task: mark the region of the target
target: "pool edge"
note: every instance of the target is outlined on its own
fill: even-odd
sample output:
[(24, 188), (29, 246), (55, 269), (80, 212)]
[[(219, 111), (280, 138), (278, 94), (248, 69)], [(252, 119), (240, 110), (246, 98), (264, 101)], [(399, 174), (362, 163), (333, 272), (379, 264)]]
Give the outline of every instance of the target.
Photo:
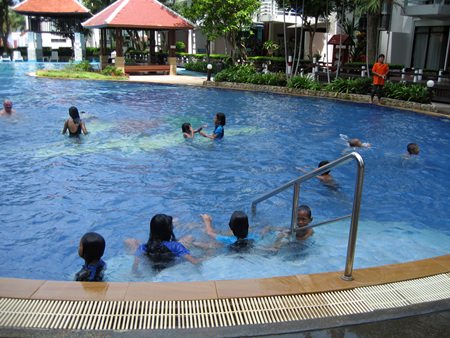
[(450, 254), (416, 261), (354, 270), (354, 281), (345, 281), (340, 278), (342, 272), (331, 272), (256, 279), (226, 280), (195, 282), (103, 282), (98, 283), (7, 278), (0, 278), (0, 297), (5, 298), (60, 300), (100, 300), (129, 301), (136, 300), (159, 301), (171, 301), (223, 299), (246, 297), (259, 297), (316, 293), (353, 289), (359, 287), (378, 285), (426, 277), (450, 272)]

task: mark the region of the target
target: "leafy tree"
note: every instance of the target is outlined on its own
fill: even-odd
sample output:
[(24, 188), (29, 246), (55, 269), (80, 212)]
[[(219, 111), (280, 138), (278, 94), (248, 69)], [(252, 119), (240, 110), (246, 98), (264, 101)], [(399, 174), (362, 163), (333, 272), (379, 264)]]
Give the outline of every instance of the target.
[(220, 37), (225, 37), (231, 48), (231, 59), (235, 62), (240, 53), (245, 59), (245, 48), (244, 41), (240, 32), (249, 28), (252, 23), (253, 14), (257, 11), (260, 5), (260, 0), (229, 0), (225, 1), (209, 0), (192, 0), (190, 6), (185, 9), (184, 15), (192, 21), (196, 22), (201, 28), (202, 32), (206, 35), (207, 41), (207, 53), (209, 59), (210, 49), (210, 42)]
[(14, 1), (12, 0), (0, 0), (0, 38), (5, 49), (6, 48), (8, 47), (7, 40), (8, 42), (8, 37), (11, 31), (10, 20), (9, 11), (9, 7), (14, 5)]
[(83, 0), (84, 5), (93, 13), (95, 14), (99, 12), (114, 2), (116, 0)]
[(332, 8), (329, 0), (305, 0), (301, 1), (297, 0), (277, 0), (278, 6), (287, 10), (294, 9), (298, 14), (299, 12), (304, 23), (304, 28), (308, 31), (309, 37), (308, 55), (311, 59), (314, 55), (313, 48), (313, 40), (317, 31), (318, 24), (320, 18), (325, 18), (329, 15)]

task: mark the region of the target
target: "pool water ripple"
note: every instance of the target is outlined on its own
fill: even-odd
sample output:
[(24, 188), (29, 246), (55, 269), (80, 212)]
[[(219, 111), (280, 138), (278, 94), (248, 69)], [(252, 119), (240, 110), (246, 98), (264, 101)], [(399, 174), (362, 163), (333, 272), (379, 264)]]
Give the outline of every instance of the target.
[[(249, 255), (230, 254), (226, 249), (206, 250), (191, 246), (193, 254), (204, 259), (200, 266), (182, 263), (158, 273), (144, 267), (139, 275), (131, 274), (132, 257), (122, 242), (129, 237), (147, 241), (150, 218), (156, 213), (167, 213), (176, 217), (175, 232), (178, 237), (192, 235), (199, 244), (211, 243), (198, 215), (209, 212), (218, 231), (227, 233), (229, 217), (233, 210), (241, 209), (250, 213), (250, 202), (260, 195), (302, 174), (299, 168), (314, 168), (323, 159), (333, 160), (351, 151), (339, 135), (358, 137), (374, 146), (369, 149), (359, 149), (367, 164), (355, 267), (365, 267), (414, 260), (448, 253), (450, 238), (449, 189), (450, 137), (448, 120), (423, 116), (384, 107), (309, 98), (300, 98), (268, 94), (160, 85), (52, 80), (27, 77), (26, 73), (53, 64), (0, 64), (0, 91), (2, 98), (11, 97), (18, 113), (15, 117), (0, 119), (0, 187), (1, 275), (5, 277), (70, 280), (83, 262), (77, 255), (78, 240), (86, 231), (98, 231), (108, 240), (105, 258), (108, 264), (107, 278), (111, 281), (179, 281), (263, 277), (342, 270), (344, 265), (349, 222), (340, 222), (316, 229), (310, 240), (285, 246), (278, 252), (269, 251), (276, 237), (276, 231), (269, 232), (259, 245), (264, 249)], [(316, 222), (350, 213), (356, 170), (351, 164), (332, 171), (338, 186), (332, 189), (313, 179), (301, 186), (300, 202), (310, 205)], [(267, 226), (289, 226), (292, 191), (287, 191), (258, 206), (258, 213), (251, 220), (251, 231), (260, 232)], [(207, 124), (205, 131), (211, 134), (214, 114), (222, 110), (227, 116), (224, 141), (213, 142), (197, 137), (193, 140), (183, 140), (180, 125), (188, 120), (195, 127)], [(60, 135), (68, 108), (73, 105), (88, 113), (84, 116), (90, 135), (78, 139)], [(421, 148), (420, 157), (407, 159), (402, 157), (409, 142), (417, 142)]]

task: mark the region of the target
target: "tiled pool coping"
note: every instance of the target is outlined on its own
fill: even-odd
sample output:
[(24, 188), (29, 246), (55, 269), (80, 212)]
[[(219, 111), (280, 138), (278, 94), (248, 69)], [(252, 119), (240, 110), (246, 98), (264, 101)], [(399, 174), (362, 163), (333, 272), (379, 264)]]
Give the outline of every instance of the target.
[(335, 272), (256, 279), (206, 281), (200, 282), (169, 282), (165, 283), (155, 282), (111, 282), (93, 283), (7, 278), (0, 279), (0, 297), (31, 299), (68, 300), (143, 300), (159, 301), (219, 299), (247, 297), (256, 297), (313, 293), (351, 289), (359, 287), (383, 284), (413, 279), (450, 272), (450, 254), (427, 259), (405, 263), (353, 270), (354, 281), (345, 281), (340, 278), (342, 272)]

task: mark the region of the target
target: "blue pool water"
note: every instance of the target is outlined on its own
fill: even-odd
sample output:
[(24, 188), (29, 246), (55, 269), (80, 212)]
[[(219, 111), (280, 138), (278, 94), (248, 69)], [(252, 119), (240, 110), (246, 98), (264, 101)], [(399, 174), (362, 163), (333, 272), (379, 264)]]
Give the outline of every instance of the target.
[[(192, 233), (197, 242), (208, 243), (198, 214), (211, 213), (216, 229), (226, 233), (231, 212), (240, 208), (250, 213), (250, 203), (258, 196), (300, 175), (299, 167), (314, 167), (323, 159), (332, 160), (349, 151), (339, 134), (357, 137), (372, 144), (372, 148), (359, 150), (366, 162), (366, 172), (355, 262), (355, 268), (415, 260), (449, 253), (450, 243), (449, 205), (450, 121), (382, 107), (309, 98), (160, 85), (40, 79), (26, 76), (27, 72), (48, 64), (0, 64), (0, 98), (12, 98), (17, 112), (16, 117), (0, 119), (0, 276), (42, 279), (71, 280), (82, 263), (77, 254), (78, 239), (87, 231), (100, 232), (107, 241), (105, 259), (109, 265), (107, 278), (111, 281), (178, 281), (264, 277), (340, 270), (344, 268), (349, 222), (345, 221), (317, 228), (312, 238), (301, 245), (286, 246), (279, 252), (264, 251), (245, 256), (234, 256), (221, 249), (205, 251), (193, 247), (193, 254), (204, 259), (200, 266), (182, 263), (157, 274), (144, 268), (141, 275), (131, 275), (132, 258), (122, 242), (129, 237), (147, 240), (150, 218), (156, 213), (166, 213), (178, 218), (174, 231), (179, 238)], [(314, 222), (350, 213), (355, 177), (355, 165), (347, 165), (332, 172), (340, 187), (336, 192), (313, 180), (302, 186), (300, 202), (312, 206)], [(259, 204), (257, 214), (251, 221), (251, 231), (259, 232), (267, 226), (289, 226), (292, 190)], [(195, 127), (207, 123), (211, 132), (214, 113), (219, 111), (227, 114), (224, 141), (214, 142), (198, 137), (191, 141), (183, 140), (180, 125), (189, 120)], [(90, 135), (78, 139), (60, 135), (68, 109), (72, 104), (89, 113), (86, 122)], [(419, 157), (407, 160), (402, 157), (409, 142), (417, 142), (422, 149)], [(274, 236), (270, 232), (261, 245), (270, 246)]]

